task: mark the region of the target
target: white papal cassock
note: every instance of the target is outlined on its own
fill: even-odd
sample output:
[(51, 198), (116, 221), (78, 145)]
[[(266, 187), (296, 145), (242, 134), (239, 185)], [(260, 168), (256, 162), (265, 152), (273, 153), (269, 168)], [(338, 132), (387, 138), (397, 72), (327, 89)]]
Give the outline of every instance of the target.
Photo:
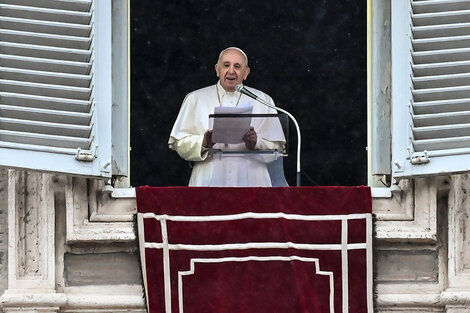
[[(209, 86), (190, 93), (185, 97), (177, 118), (170, 135), (169, 142), (169, 148), (175, 150), (183, 159), (194, 162), (189, 186), (215, 186), (246, 187), (250, 186), (269, 187), (271, 183), (266, 164), (274, 159), (254, 154), (229, 156), (217, 154), (212, 155), (207, 149), (201, 148), (205, 131), (209, 129), (209, 114), (214, 114), (214, 108), (220, 106), (233, 106), (249, 104), (253, 105), (253, 114), (278, 113), (273, 109), (269, 108), (238, 92), (226, 92), (219, 82), (215, 85)], [(282, 152), (285, 144), (285, 137), (278, 118), (252, 118), (252, 125), (257, 133), (257, 143), (255, 149), (264, 150), (277, 150)], [(272, 98), (260, 91), (253, 88), (246, 88), (269, 103), (274, 105)], [(229, 149), (246, 150), (244, 143), (229, 145)], [(217, 144), (212, 148), (217, 149), (226, 146), (222, 144)]]

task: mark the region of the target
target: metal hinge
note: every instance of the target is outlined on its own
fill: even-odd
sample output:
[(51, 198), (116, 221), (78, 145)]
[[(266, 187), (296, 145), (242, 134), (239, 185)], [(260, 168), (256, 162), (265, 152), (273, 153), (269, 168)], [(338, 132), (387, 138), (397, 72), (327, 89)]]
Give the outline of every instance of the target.
[(89, 150), (81, 150), (79, 147), (75, 156), (75, 158), (76, 160), (81, 161), (90, 162), (94, 160), (96, 158), (95, 153)]
[(427, 151), (426, 150), (422, 153), (414, 153), (411, 155), (410, 156), (410, 160), (411, 164), (415, 165), (426, 164), (430, 162)]

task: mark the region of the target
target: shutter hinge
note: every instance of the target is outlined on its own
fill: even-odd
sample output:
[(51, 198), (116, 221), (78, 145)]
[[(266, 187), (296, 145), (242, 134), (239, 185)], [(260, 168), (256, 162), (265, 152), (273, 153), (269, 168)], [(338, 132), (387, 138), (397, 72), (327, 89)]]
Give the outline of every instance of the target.
[(93, 161), (96, 157), (94, 153), (92, 151), (88, 150), (81, 150), (79, 147), (75, 156), (75, 160), (89, 162)]
[(104, 173), (110, 173), (110, 168), (111, 162), (107, 161), (109, 162), (105, 162), (102, 166), (100, 162), (100, 171)]
[(410, 153), (410, 160), (411, 164), (415, 165), (426, 164), (430, 162), (427, 151), (426, 150), (422, 153), (414, 153), (411, 155)]

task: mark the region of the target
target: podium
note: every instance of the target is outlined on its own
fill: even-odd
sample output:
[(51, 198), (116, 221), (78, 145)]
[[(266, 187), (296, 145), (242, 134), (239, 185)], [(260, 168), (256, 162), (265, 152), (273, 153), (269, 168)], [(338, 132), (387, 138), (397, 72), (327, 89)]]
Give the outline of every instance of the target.
[[(289, 130), (288, 119), (285, 114), (210, 114), (209, 119), (210, 129), (213, 131), (212, 138), (214, 145), (209, 152), (210, 157), (220, 161), (224, 159), (236, 158), (246, 160), (249, 167), (251, 160), (254, 170), (260, 170), (256, 164), (261, 164), (267, 169), (272, 187), (283, 187), (288, 185), (284, 175), (283, 159), (288, 156), (287, 151), (288, 143), (286, 139), (289, 135), (288, 130)], [(250, 128), (250, 126), (254, 128), (258, 138), (258, 142), (254, 150), (248, 150), (243, 141), (243, 136)]]
[(265, 163), (271, 182), (271, 187), (288, 187), (289, 185), (285, 177), (284, 172), (284, 157), (287, 157), (287, 154), (278, 152), (277, 150), (253, 151), (233, 151), (213, 150), (212, 152), (214, 158), (227, 158), (234, 157), (255, 158)]

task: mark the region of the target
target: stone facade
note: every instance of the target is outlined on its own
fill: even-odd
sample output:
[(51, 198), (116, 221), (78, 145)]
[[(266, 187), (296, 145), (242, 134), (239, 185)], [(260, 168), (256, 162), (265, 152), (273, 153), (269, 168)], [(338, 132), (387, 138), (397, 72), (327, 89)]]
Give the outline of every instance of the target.
[[(136, 211), (135, 198), (129, 188), (124, 192), (108, 190), (101, 181), (77, 177), (0, 168), (0, 312), (46, 313), (53, 312), (83, 313), (100, 312), (146, 312), (137, 242), (133, 219)], [(470, 175), (463, 174), (450, 176), (434, 176), (400, 181), (398, 186), (374, 194), (373, 207), (375, 218), (374, 248), (375, 312), (454, 313), (470, 312)], [(372, 100), (378, 107), (378, 118), (372, 135), (377, 134), (390, 122), (390, 116), (386, 114), (390, 108), (390, 0), (373, 0), (373, 28), (372, 41), (375, 66), (372, 73), (375, 84), (371, 90)], [(371, 148), (379, 149), (390, 146), (387, 134), (375, 141)], [(381, 158), (390, 155), (370, 149), (372, 155)], [(390, 159), (376, 161), (389, 166)]]
[[(46, 174), (2, 169), (0, 173), (0, 209), (3, 222), (0, 227), (0, 246), (2, 265), (0, 282), (2, 290), (1, 303), (4, 312), (145, 312), (142, 281), (135, 234), (131, 215), (135, 212), (135, 198), (128, 201), (124, 199), (114, 201), (110, 200), (109, 194), (103, 194), (101, 184), (91, 180)], [(107, 199), (113, 203), (112, 208), (106, 207)], [(125, 206), (125, 215), (119, 212)], [(93, 221), (93, 217), (98, 215), (97, 221)]]
[[(469, 206), (467, 194), (470, 190), (470, 177), (466, 174), (443, 177), (430, 177), (401, 183), (402, 190), (397, 192), (389, 199), (374, 199), (373, 204), (377, 219), (376, 225), (377, 235), (374, 249), (375, 253), (376, 307), (376, 312), (436, 312), (457, 313), (470, 311), (470, 289), (468, 242), (467, 233), (470, 229), (468, 218)], [(397, 208), (408, 214), (397, 215)]]
[[(0, 174), (0, 211), (3, 222), (0, 226), (0, 287), (3, 293), (1, 300), (3, 312), (146, 312), (133, 218), (135, 211), (135, 199), (131, 189), (108, 191), (101, 182), (83, 178), (1, 169)], [(468, 251), (470, 226), (468, 217), (470, 213), (470, 175), (464, 174), (445, 177), (432, 177), (401, 181), (397, 189), (388, 194), (374, 192), (373, 209), (375, 216), (374, 250), (375, 312), (461, 313), (470, 311), (470, 255)]]
[(6, 169), (0, 169), (0, 265), (0, 292), (3, 293), (7, 289), (8, 277), (8, 222), (7, 224), (8, 216), (8, 201), (7, 197), (8, 195), (7, 191), (8, 185), (8, 173)]

